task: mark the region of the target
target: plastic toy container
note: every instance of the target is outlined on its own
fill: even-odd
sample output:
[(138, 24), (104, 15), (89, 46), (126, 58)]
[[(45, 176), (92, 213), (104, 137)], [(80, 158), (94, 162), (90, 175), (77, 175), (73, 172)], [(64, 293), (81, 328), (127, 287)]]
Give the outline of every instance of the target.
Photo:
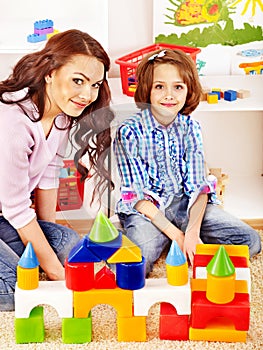
[(56, 210), (57, 211), (71, 210), (78, 209), (82, 206), (84, 193), (84, 182), (81, 182), (80, 179), (81, 177), (77, 170), (73, 160), (64, 160), (64, 167), (62, 172), (61, 170), (61, 176), (59, 180), (60, 182), (58, 190), (58, 198)]
[(120, 72), (122, 87), (123, 94), (130, 96), (134, 96), (134, 94), (136, 87), (136, 77), (135, 75), (136, 69), (139, 63), (145, 56), (154, 51), (158, 49), (164, 49), (168, 48), (173, 49), (179, 49), (185, 52), (190, 55), (196, 63), (196, 56), (202, 49), (192, 47), (172, 45), (172, 44), (159, 43), (155, 44), (149, 46), (133, 52), (115, 60), (115, 64), (116, 63), (120, 65)]

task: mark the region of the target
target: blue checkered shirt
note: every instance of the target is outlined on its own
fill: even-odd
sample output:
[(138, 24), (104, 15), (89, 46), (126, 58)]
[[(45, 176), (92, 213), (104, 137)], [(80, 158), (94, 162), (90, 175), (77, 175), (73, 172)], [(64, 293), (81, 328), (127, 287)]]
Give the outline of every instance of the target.
[(153, 116), (148, 108), (130, 118), (125, 120), (117, 129), (113, 145), (118, 169), (121, 179), (121, 198), (117, 204), (116, 211), (129, 214), (136, 211), (133, 208), (137, 201), (143, 199), (148, 199), (152, 201), (163, 211), (169, 206), (175, 196), (179, 197), (185, 194), (190, 197), (189, 208), (198, 195), (206, 189), (206, 193), (209, 193), (209, 201), (216, 202), (215, 188), (211, 183), (206, 180), (203, 145), (201, 130), (199, 123), (190, 117), (178, 114), (174, 122), (167, 127), (160, 125)]

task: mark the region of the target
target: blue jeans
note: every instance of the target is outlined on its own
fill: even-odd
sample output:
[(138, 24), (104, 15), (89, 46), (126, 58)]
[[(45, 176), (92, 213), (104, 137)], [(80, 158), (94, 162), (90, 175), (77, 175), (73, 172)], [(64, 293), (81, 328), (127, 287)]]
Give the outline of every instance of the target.
[[(17, 232), (2, 215), (0, 218), (0, 311), (14, 311), (14, 293), (16, 281), (17, 279), (16, 270), (18, 262), (25, 248)], [(49, 243), (57, 255), (62, 264), (63, 264), (70, 251), (80, 239), (79, 235), (70, 228), (57, 224), (44, 221), (39, 221), (39, 224), (43, 231)]]
[[(261, 251), (261, 242), (259, 234), (251, 227), (239, 219), (226, 212), (216, 205), (208, 204), (205, 212), (200, 231), (200, 237), (203, 243), (212, 244), (241, 245), (248, 245), (249, 249), (250, 257), (252, 257)], [(163, 251), (170, 243), (170, 239), (152, 224), (151, 221), (140, 214), (133, 214), (129, 215), (119, 212), (118, 216), (128, 238), (140, 247), (143, 255), (146, 260), (146, 275), (152, 270), (154, 262), (158, 259)], [(188, 205), (188, 198), (184, 196), (180, 198), (176, 198), (166, 210), (165, 215), (176, 227), (185, 232), (187, 227), (188, 221), (187, 209)]]

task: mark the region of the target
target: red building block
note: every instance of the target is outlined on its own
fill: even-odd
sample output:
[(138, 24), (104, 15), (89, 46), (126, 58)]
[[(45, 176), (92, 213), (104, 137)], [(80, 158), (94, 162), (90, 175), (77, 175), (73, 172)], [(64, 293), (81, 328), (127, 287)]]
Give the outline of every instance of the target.
[(159, 336), (161, 340), (189, 340), (189, 315), (178, 315), (176, 310), (172, 304), (163, 302), (160, 306), (159, 332)]
[(226, 304), (216, 304), (209, 301), (206, 297), (206, 291), (194, 291), (192, 294), (192, 309), (191, 313), (190, 326), (193, 328), (199, 328), (203, 329), (206, 328), (207, 323), (213, 319), (219, 317), (223, 317), (227, 318), (231, 320), (235, 326), (235, 329), (238, 330), (247, 331), (249, 328), (250, 308), (249, 301), (249, 294), (245, 293), (236, 293), (234, 300)]
[(94, 288), (99, 289), (112, 289), (117, 287), (115, 278), (115, 274), (108, 268), (105, 265), (100, 271), (99, 270), (95, 276), (95, 281)]
[(94, 287), (94, 263), (92, 262), (72, 263), (68, 262), (68, 258), (65, 261), (65, 267), (66, 287), (69, 289), (75, 291), (85, 291), (89, 290)]
[[(196, 267), (206, 267), (213, 257), (213, 255), (206, 255), (196, 254), (194, 255), (193, 272), (193, 278), (196, 278)], [(230, 256), (230, 258), (235, 268), (245, 268), (249, 267), (248, 264), (246, 257), (236, 256)]]

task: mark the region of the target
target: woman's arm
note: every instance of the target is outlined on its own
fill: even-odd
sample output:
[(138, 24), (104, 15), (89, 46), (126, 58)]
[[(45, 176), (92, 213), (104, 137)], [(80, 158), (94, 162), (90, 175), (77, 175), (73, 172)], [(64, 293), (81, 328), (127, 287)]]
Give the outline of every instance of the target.
[(56, 218), (57, 189), (49, 189), (45, 190), (36, 188), (35, 191), (35, 210), (38, 218), (33, 220), (25, 226), (17, 230), (25, 246), (30, 240), (33, 246), (41, 267), (47, 273), (48, 277), (52, 280), (64, 280), (64, 269), (62, 265), (50, 245), (40, 227), (37, 221), (37, 219), (53, 222), (55, 222)]
[(43, 220), (55, 223), (56, 219), (57, 192), (59, 191), (55, 188), (56, 189), (41, 189), (37, 188), (36, 190), (35, 188), (35, 209), (37, 217), (39, 220)]
[(23, 227), (17, 230), (19, 234), (24, 245), (26, 246), (28, 242), (32, 243), (34, 250), (39, 261), (40, 265), (47, 275), (51, 280), (62, 280), (65, 278), (64, 269), (58, 258), (48, 242), (45, 236), (38, 223), (35, 217), (33, 220)]

